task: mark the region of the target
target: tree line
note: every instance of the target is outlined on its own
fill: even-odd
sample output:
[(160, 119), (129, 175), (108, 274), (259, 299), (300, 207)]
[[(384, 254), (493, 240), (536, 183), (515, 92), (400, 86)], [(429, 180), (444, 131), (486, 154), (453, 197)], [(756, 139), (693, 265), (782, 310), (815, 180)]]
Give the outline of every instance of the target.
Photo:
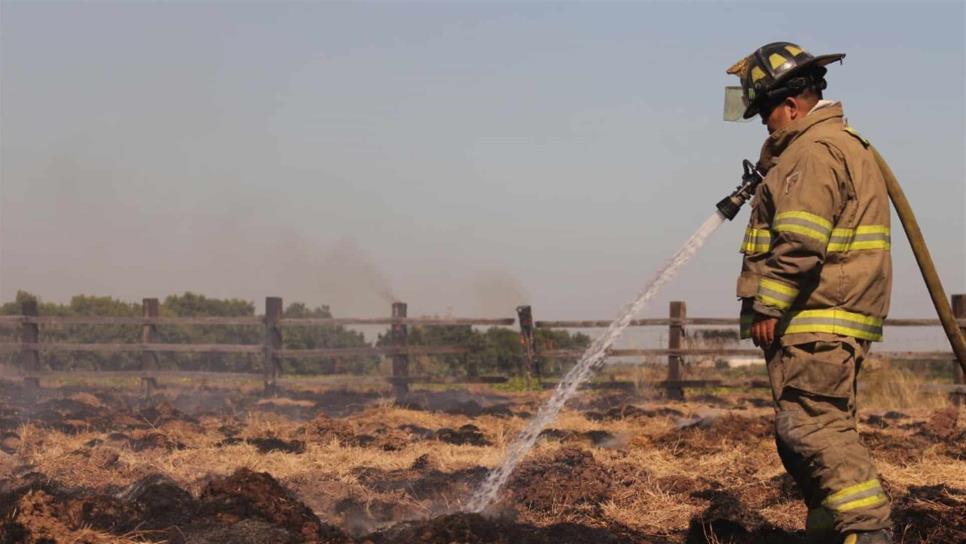
[[(409, 326), (408, 345), (423, 346), (453, 345), (468, 348), (468, 353), (412, 357), (410, 374), (446, 377), (468, 377), (487, 374), (522, 375), (526, 368), (519, 333), (508, 328), (494, 327), (483, 330), (467, 325), (445, 326)], [(142, 305), (105, 296), (76, 295), (66, 304), (47, 302), (28, 292), (18, 290), (15, 300), (0, 304), (0, 315), (20, 315), (22, 302), (36, 299), (40, 316), (89, 316), (142, 317)], [(339, 325), (303, 327), (283, 327), (283, 348), (289, 349), (352, 348), (390, 345), (388, 330), (370, 342), (363, 333)], [(178, 295), (171, 295), (160, 301), (160, 317), (236, 317), (255, 316), (254, 302), (235, 298), (220, 299), (189, 292)], [(260, 327), (243, 326), (164, 325), (157, 328), (160, 343), (233, 344), (261, 344), (263, 331)], [(159, 368), (165, 370), (185, 370), (259, 372), (263, 363), (261, 354), (208, 353), (204, 354), (160, 353)], [(40, 342), (103, 343), (137, 342), (142, 331), (139, 325), (98, 325), (44, 325), (40, 327)], [(43, 367), (58, 370), (141, 370), (142, 362), (140, 353), (71, 353), (52, 352), (42, 354)], [(311, 375), (342, 373), (361, 374), (376, 373), (384, 362), (379, 356), (356, 356), (345, 358), (283, 359), (282, 373)], [(534, 339), (543, 349), (584, 349), (591, 340), (586, 334), (537, 328)], [(295, 301), (284, 308), (283, 316), (287, 318), (332, 318), (332, 311), (324, 305), (314, 307)], [(546, 375), (561, 372), (561, 361), (550, 361), (541, 368)], [(17, 341), (18, 330), (0, 330), (4, 342)], [(16, 355), (7, 355), (5, 363), (14, 363)]]

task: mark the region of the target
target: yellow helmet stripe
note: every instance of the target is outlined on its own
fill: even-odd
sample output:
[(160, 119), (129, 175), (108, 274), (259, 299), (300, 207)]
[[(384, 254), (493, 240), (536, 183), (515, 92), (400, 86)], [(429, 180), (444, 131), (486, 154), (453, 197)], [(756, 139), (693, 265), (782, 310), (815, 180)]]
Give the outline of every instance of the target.
[(769, 56), (769, 60), (772, 69), (776, 69), (785, 63), (788, 59), (776, 53)]

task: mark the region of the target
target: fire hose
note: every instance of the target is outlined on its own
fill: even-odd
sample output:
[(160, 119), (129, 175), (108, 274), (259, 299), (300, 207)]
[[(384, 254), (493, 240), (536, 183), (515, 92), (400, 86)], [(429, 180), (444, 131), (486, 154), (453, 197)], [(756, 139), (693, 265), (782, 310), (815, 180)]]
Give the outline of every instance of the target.
[[(966, 340), (952, 311), (943, 286), (912, 208), (891, 169), (876, 149), (870, 145), (871, 150), (884, 178), (890, 198), (903, 226), (919, 268), (945, 333), (957, 360), (964, 373), (966, 373)], [(733, 192), (719, 202), (716, 206), (721, 214), (729, 220), (733, 219), (746, 201), (750, 199), (764, 177), (750, 161), (744, 160), (743, 167), (742, 184)]]
[(891, 169), (876, 149), (870, 146), (879, 167), (885, 180), (890, 198), (902, 224), (931, 298), (949, 342), (962, 370), (966, 374), (966, 339), (955, 318), (924, 238), (911, 206)]

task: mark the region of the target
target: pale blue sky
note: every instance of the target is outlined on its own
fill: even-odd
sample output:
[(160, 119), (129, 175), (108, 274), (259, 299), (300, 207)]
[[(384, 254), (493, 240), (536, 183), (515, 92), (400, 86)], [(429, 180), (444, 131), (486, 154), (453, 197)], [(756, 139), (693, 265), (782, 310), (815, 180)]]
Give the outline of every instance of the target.
[[(518, 302), (532, 302), (538, 318), (603, 318), (613, 316), (736, 183), (741, 159), (755, 158), (766, 131), (759, 123), (734, 124), (721, 121), (722, 87), (735, 82), (723, 72), (732, 62), (769, 40), (795, 41), (814, 53), (846, 52), (845, 65), (830, 67), (828, 97), (843, 100), (848, 119), (889, 158), (917, 212), (949, 292), (966, 292), (964, 157), (964, 8), (962, 3), (564, 3), (30, 4), (2, 3), (2, 86), (0, 90), (0, 297), (8, 301), (21, 288), (58, 301), (80, 292), (133, 300), (188, 290), (260, 301), (268, 294), (332, 305), (336, 314), (383, 315), (388, 305), (373, 292), (384, 279), (414, 313), (510, 314)], [(744, 214), (723, 228), (647, 313), (663, 316), (669, 298), (686, 299), (693, 315), (732, 315)], [(903, 235), (896, 224), (894, 316), (928, 316), (931, 310)]]

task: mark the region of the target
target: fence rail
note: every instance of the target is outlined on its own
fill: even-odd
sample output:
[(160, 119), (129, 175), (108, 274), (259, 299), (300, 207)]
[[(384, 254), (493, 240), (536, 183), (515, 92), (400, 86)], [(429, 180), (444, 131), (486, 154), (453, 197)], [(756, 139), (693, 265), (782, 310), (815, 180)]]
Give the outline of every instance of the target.
[[(540, 379), (539, 360), (554, 358), (577, 358), (583, 354), (580, 350), (542, 349), (534, 339), (534, 329), (583, 329), (608, 327), (612, 322), (604, 320), (533, 320), (531, 306), (517, 307), (518, 318), (408, 317), (406, 303), (393, 303), (390, 316), (373, 318), (287, 318), (282, 316), (282, 298), (267, 296), (264, 315), (232, 317), (210, 316), (160, 317), (158, 298), (143, 299), (143, 316), (39, 316), (36, 301), (22, 302), (22, 315), (0, 316), (0, 327), (20, 329), (20, 342), (0, 343), (0, 354), (18, 353), (21, 369), (29, 378), (40, 370), (40, 354), (46, 352), (118, 353), (137, 352), (142, 353), (142, 372), (152, 373), (149, 369), (157, 367), (159, 353), (226, 353), (260, 355), (264, 358), (263, 372), (266, 390), (275, 390), (282, 359), (341, 358), (372, 356), (392, 357), (392, 374), (390, 380), (397, 395), (406, 394), (410, 383), (426, 380), (409, 374), (409, 357), (424, 355), (466, 354), (472, 351), (464, 346), (408, 346), (409, 326), (511, 326), (518, 322), (528, 371)], [(650, 349), (609, 349), (607, 355), (611, 357), (667, 357), (668, 369), (667, 380), (656, 385), (666, 388), (671, 398), (683, 398), (683, 389), (711, 383), (726, 383), (719, 380), (687, 380), (682, 378), (684, 357), (725, 357), (736, 356), (761, 357), (761, 350), (738, 348), (692, 348), (684, 345), (687, 327), (739, 327), (738, 318), (688, 317), (684, 301), (671, 302), (669, 317), (638, 319), (631, 322), (630, 327), (668, 327), (668, 348)], [(283, 327), (329, 327), (388, 325), (390, 345), (338, 348), (331, 347), (298, 349), (283, 348)], [(240, 326), (261, 327), (264, 332), (261, 344), (180, 344), (159, 342), (158, 326)], [(39, 326), (70, 326), (131, 325), (141, 327), (140, 342), (96, 343), (40, 342)], [(882, 358), (943, 361), (956, 361), (952, 352), (932, 351), (890, 351), (873, 353)], [(884, 324), (889, 327), (941, 327), (939, 319), (903, 319), (888, 319)], [(966, 329), (966, 295), (953, 295), (952, 305), (960, 326)], [(956, 383), (966, 383), (960, 370), (956, 367)], [(491, 383), (507, 379), (497, 376), (485, 378)]]
[[(196, 326), (200, 325), (219, 326), (264, 326), (266, 316), (227, 317), (125, 317), (103, 316), (22, 316), (0, 316), (0, 323), (12, 326), (24, 324), (74, 326), (75, 325), (115, 325)], [(485, 326), (506, 326), (515, 324), (515, 318), (443, 318), (429, 317), (395, 318), (282, 318), (277, 321), (280, 326), (308, 326), (381, 325), (410, 325), (433, 326), (468, 325)]]

